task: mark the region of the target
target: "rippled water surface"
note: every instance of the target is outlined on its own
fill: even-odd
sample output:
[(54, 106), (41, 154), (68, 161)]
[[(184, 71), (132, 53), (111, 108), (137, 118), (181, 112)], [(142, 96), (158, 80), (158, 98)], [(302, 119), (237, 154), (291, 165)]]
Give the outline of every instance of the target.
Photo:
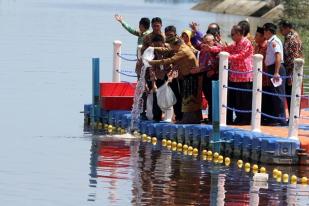
[[(192, 20), (199, 21), (204, 31), (207, 24), (216, 21), (222, 25), (224, 31), (228, 34), (231, 25), (243, 19), (243, 17), (213, 14), (188, 10), (193, 3), (173, 1), (81, 0), (0, 0), (0, 123), (1, 133), (0, 156), (0, 204), (5, 206), (34, 205), (42, 206), (49, 205), (208, 205), (258, 205), (302, 205), (308, 204), (308, 187), (279, 184), (272, 179), (266, 188), (257, 189), (252, 182), (252, 175), (233, 166), (226, 167), (200, 160), (161, 148), (160, 144), (154, 146), (136, 139), (92, 135), (84, 131), (83, 116), (79, 113), (83, 108), (83, 104), (91, 102), (91, 57), (101, 57), (101, 81), (111, 81), (112, 53), (112, 42), (117, 39), (122, 40), (124, 52), (135, 53), (136, 38), (127, 34), (113, 18), (115, 12), (124, 15), (126, 20), (136, 26), (141, 16), (162, 16), (164, 26), (175, 24), (179, 32)], [(293, 174), (308, 176), (308, 168), (284, 167), (283, 171)], [(123, 64), (123, 69), (133, 69), (133, 64)], [(133, 81), (128, 76), (124, 81)]]

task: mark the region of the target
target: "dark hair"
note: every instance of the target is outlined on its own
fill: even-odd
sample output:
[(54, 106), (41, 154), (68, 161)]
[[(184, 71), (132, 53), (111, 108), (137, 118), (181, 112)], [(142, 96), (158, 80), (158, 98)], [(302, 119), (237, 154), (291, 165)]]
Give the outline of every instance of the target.
[(281, 20), (279, 23), (279, 27), (284, 28), (294, 29), (292, 28), (294, 27), (292, 23), (286, 20)]
[(160, 23), (162, 26), (162, 21), (160, 17), (154, 17), (153, 19), (152, 17), (151, 24), (157, 23)]
[(238, 25), (234, 25), (232, 28), (232, 30), (233, 30), (238, 33), (243, 35), (243, 28), (242, 27)]
[(140, 19), (139, 24), (140, 25), (142, 25), (147, 31), (150, 27), (150, 19), (145, 17), (144, 17)]
[(256, 33), (260, 33), (260, 34), (264, 35), (264, 31), (263, 27), (257, 27)]
[(216, 36), (220, 35), (220, 31), (216, 28), (209, 28), (206, 33), (207, 34), (213, 34), (211, 35)]
[(219, 35), (220, 35), (220, 28), (219, 24), (215, 23), (210, 23), (208, 27), (208, 28), (211, 27), (215, 26), (215, 28), (210, 28), (212, 29), (216, 29), (217, 30)]
[(160, 34), (155, 34), (152, 38), (152, 42), (164, 42), (164, 37)]
[(172, 25), (165, 27), (165, 33), (170, 32), (174, 32), (176, 35), (176, 27)]
[(242, 32), (243, 36), (247, 36), (250, 31), (250, 25), (248, 21), (244, 20), (242, 22), (241, 20), (238, 24), (242, 29), (243, 31)]
[(272, 34), (276, 34), (277, 26), (275, 24), (271, 23), (265, 23), (263, 26), (264, 31), (268, 31), (272, 33)]

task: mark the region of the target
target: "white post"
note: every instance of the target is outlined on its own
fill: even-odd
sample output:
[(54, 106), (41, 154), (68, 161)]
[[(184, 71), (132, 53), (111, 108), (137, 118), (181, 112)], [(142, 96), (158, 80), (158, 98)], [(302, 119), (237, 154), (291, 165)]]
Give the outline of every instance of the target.
[(137, 58), (138, 60), (141, 59), (141, 55), (142, 57), (141, 52), (142, 45), (138, 45), (137, 50)]
[(294, 66), (292, 84), (291, 103), (290, 107), (289, 124), (289, 129), (288, 136), (289, 138), (298, 140), (298, 127), (300, 112), (301, 95), (301, 91), (303, 75), (303, 70), (304, 60), (299, 58), (294, 60)]
[(118, 40), (117, 40), (113, 42), (113, 50), (114, 48), (113, 55), (113, 71), (112, 82), (120, 82), (120, 73), (117, 71), (120, 71), (121, 64), (121, 60), (119, 56), (120, 54), (121, 56), (121, 48), (122, 42)]
[(225, 52), (220, 52), (219, 57), (219, 104), (220, 122), (220, 126), (225, 126), (226, 124), (226, 117), (227, 111), (226, 107), (222, 107), (224, 106), (222, 105), (227, 106), (227, 96), (228, 76), (228, 61), (229, 53)]
[(260, 132), (261, 120), (261, 109), (262, 91), (262, 78), (263, 56), (260, 54), (255, 54), (253, 57), (253, 68), (254, 76), (253, 81), (252, 100), (252, 107), (251, 126), (251, 130), (256, 132)]

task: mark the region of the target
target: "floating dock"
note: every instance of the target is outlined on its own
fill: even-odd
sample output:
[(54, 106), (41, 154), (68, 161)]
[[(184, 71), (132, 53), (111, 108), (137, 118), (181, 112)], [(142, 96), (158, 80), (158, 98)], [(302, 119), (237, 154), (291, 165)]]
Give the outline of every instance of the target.
[[(115, 134), (131, 133), (145, 141), (160, 141), (190, 148), (194, 148), (198, 151), (207, 151), (216, 152), (226, 157), (243, 160), (245, 162), (268, 164), (289, 165), (309, 165), (309, 111), (303, 110), (299, 113), (302, 104), (308, 107), (308, 97), (301, 94), (302, 77), (307, 78), (303, 73), (303, 67), (304, 61), (301, 59), (295, 60), (293, 88), (289, 119), (289, 127), (269, 127), (261, 126), (260, 122), (262, 115), (267, 115), (261, 112), (262, 80), (262, 75), (265, 75), (261, 69), (263, 56), (259, 55), (254, 55), (253, 60), (254, 64), (252, 72), (254, 73), (253, 85), (252, 114), (251, 125), (245, 126), (236, 126), (230, 125), (226, 126), (226, 112), (229, 108), (223, 105), (227, 105), (227, 94), (229, 87), (227, 86), (228, 72), (233, 72), (228, 69), (228, 53), (221, 51), (220, 55), (218, 91), (214, 92), (219, 95), (218, 102), (213, 104), (218, 110), (218, 121), (215, 125), (199, 124), (176, 124), (162, 121), (158, 122), (139, 119), (137, 127), (132, 130), (131, 123), (132, 119), (131, 110), (133, 103), (136, 83), (124, 82), (115, 82), (101, 83), (99, 77), (99, 59), (95, 57), (92, 61), (92, 104), (88, 104), (84, 105), (85, 126), (92, 132), (96, 133)], [(120, 81), (120, 58), (119, 40), (114, 46), (114, 57), (113, 80)], [(268, 115), (273, 118), (281, 118)]]

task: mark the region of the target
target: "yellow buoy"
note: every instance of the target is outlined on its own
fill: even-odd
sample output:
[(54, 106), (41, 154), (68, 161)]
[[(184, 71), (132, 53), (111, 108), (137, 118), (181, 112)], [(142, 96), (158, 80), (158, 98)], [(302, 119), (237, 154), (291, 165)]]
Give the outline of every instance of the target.
[(246, 162), (248, 163), (245, 163), (245, 168), (250, 168), (250, 163)]
[(166, 142), (169, 147), (172, 143), (172, 141), (171, 140), (167, 140), (167, 142)]
[(222, 155), (219, 155), (218, 160), (219, 163), (223, 163), (223, 159), (224, 159)]
[(117, 129), (118, 132), (121, 132), (121, 128), (119, 126)]
[(147, 135), (146, 134), (142, 134), (142, 138), (143, 140), (147, 140)]
[(201, 154), (206, 156), (207, 154), (207, 150), (203, 150), (202, 152), (203, 153)]
[(177, 146), (178, 149), (182, 149), (182, 144), (180, 143), (178, 143)]
[(183, 154), (185, 155), (189, 155), (188, 154), (187, 150), (183, 150)]
[(288, 183), (289, 179), (289, 175), (285, 173), (285, 175), (284, 173), (282, 178), (284, 183)]
[(243, 161), (242, 160), (238, 160), (237, 163), (238, 167), (241, 168), (242, 168), (243, 164)]
[(172, 147), (176, 147), (177, 146), (177, 142), (173, 141), (172, 143)]
[(250, 167), (245, 167), (245, 172), (248, 172), (246, 173), (250, 172)]
[(254, 164), (252, 167), (253, 170), (258, 170), (259, 169), (257, 164)]
[(308, 184), (308, 178), (306, 177), (302, 177), (301, 180), (301, 184), (306, 185)]
[(276, 180), (277, 182), (281, 182), (282, 180), (281, 176), (279, 177), (277, 176)]
[(208, 151), (207, 154), (208, 156), (212, 156), (212, 151)]
[(103, 129), (103, 124), (100, 122), (99, 121), (98, 128), (99, 129)]
[(188, 145), (184, 144), (183, 146), (183, 150), (186, 151), (188, 150)]
[(225, 165), (228, 166), (230, 165), (231, 161), (229, 157), (226, 157), (225, 160)]
[(282, 173), (279, 169), (277, 173), (277, 178), (281, 178), (282, 177)]
[(218, 158), (219, 156), (219, 155), (216, 151), (213, 156), (215, 157), (213, 158)]
[(198, 149), (196, 148), (193, 149), (193, 154), (198, 154)]
[(151, 142), (151, 139), (153, 139), (149, 136), (147, 136), (147, 142)]
[(193, 151), (193, 147), (191, 146), (189, 146), (188, 149), (188, 151)]
[(261, 167), (260, 169), (260, 173), (266, 173), (266, 168), (265, 167)]
[(166, 139), (162, 139), (162, 145), (165, 146), (166, 146)]
[(172, 147), (172, 151), (176, 151), (177, 149), (177, 147)]
[(276, 178), (278, 170), (279, 169), (273, 169), (272, 174), (273, 174), (273, 178)]
[(291, 178), (291, 184), (296, 184), (297, 182), (297, 176), (296, 175), (292, 175)]
[(110, 125), (109, 124), (108, 129), (113, 129), (113, 127), (114, 126)]
[(157, 143), (157, 138), (155, 137), (154, 136), (151, 140), (153, 145), (156, 145)]

